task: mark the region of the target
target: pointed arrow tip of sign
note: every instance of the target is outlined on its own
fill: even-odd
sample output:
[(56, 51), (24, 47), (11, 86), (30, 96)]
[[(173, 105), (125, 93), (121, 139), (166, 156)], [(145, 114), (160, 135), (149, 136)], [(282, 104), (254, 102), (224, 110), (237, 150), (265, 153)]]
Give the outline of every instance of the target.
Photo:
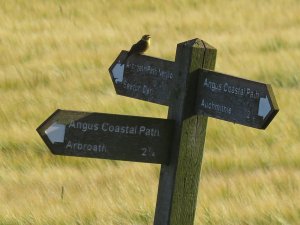
[(65, 125), (63, 124), (59, 124), (55, 122), (45, 130), (45, 134), (47, 135), (49, 139), (52, 144), (57, 143), (62, 143), (64, 142), (65, 130)]
[(258, 116), (264, 117), (262, 118), (265, 119), (267, 115), (268, 115), (271, 110), (271, 106), (268, 98), (267, 96), (264, 98), (261, 97), (259, 101), (259, 103)]
[(121, 64), (120, 61), (117, 63), (116, 63), (112, 70), (113, 79), (114, 78), (116, 83), (122, 83), (123, 81), (124, 68), (124, 64)]

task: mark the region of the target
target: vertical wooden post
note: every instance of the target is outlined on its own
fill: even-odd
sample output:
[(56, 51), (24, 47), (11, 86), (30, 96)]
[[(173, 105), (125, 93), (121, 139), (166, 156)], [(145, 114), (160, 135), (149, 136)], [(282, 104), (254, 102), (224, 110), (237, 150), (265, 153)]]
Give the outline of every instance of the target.
[(154, 225), (192, 225), (194, 221), (195, 212), (197, 200), (198, 186), (202, 161), (207, 121), (207, 116), (196, 115), (195, 108), (199, 69), (204, 68), (213, 70), (216, 59), (216, 49), (199, 39), (194, 39), (177, 45), (176, 57), (175, 61), (177, 69), (177, 75), (174, 82), (172, 98), (172, 102), (169, 108), (168, 118), (176, 120), (176, 125), (170, 161), (168, 165), (162, 165), (161, 169), (156, 208), (154, 221)]

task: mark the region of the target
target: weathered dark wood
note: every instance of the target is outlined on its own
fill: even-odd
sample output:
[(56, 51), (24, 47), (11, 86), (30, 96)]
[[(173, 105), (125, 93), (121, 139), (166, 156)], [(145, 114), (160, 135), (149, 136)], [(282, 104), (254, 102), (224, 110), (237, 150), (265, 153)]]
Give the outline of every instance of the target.
[(171, 90), (170, 86), (174, 78), (174, 67), (175, 63), (171, 61), (165, 60), (144, 55), (133, 55), (129, 57), (125, 64), (122, 64), (123, 59), (127, 56), (127, 51), (122, 51), (116, 59), (109, 69), (110, 74), (117, 94), (129, 97), (135, 98), (160, 104), (165, 105), (169, 105), (170, 99), (170, 94)]
[(50, 116), (37, 130), (40, 135), (53, 154), (60, 155), (86, 157), (117, 160), (122, 160), (139, 162), (158, 163), (167, 163), (169, 156), (173, 133), (174, 121), (171, 120), (152, 118), (108, 114), (58, 110)]
[(198, 186), (202, 161), (207, 121), (207, 117), (201, 115), (191, 116), (195, 114), (195, 107), (197, 91), (197, 86), (199, 77), (198, 72), (198, 68), (214, 69), (216, 54), (216, 50), (203, 41), (196, 39), (177, 44), (176, 58), (175, 63), (178, 71), (173, 84), (170, 104), (168, 118), (176, 121), (175, 131), (172, 148), (170, 163), (167, 165), (162, 165), (159, 184), (156, 209), (154, 221), (154, 225), (192, 225), (194, 221), (195, 212), (197, 200)]
[(200, 76), (198, 85), (198, 89), (196, 105), (196, 110), (198, 114), (203, 114), (212, 117), (260, 129), (265, 129), (278, 112), (278, 108), (271, 86), (267, 84), (257, 82), (207, 70), (199, 70)]

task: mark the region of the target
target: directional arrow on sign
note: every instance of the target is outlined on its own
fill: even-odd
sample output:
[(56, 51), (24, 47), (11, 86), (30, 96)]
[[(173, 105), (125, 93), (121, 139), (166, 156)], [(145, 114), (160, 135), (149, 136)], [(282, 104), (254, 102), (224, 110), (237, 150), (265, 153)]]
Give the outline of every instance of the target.
[(121, 51), (121, 52), (109, 69), (110, 74), (117, 94), (129, 97), (135, 98), (160, 104), (165, 105), (169, 105), (172, 81), (173, 81), (175, 72), (175, 63), (171, 61), (165, 60), (144, 55), (133, 55), (129, 57), (125, 64), (122, 64), (123, 60), (126, 56), (128, 52), (126, 51)]
[(265, 129), (276, 115), (279, 110), (272, 89), (270, 85), (240, 78), (212, 71), (202, 69), (199, 72), (199, 79), (196, 106), (197, 113), (240, 124), (261, 129)]
[(45, 130), (45, 133), (48, 137), (52, 144), (57, 143), (62, 143), (64, 142), (65, 130), (65, 125), (63, 124), (59, 124), (55, 122), (49, 127)]
[(267, 96), (265, 97), (261, 97), (259, 100), (258, 115), (259, 116), (263, 117), (263, 119), (265, 119), (267, 115), (271, 112), (271, 106), (268, 98)]
[(174, 121), (164, 119), (129, 116), (109, 114), (72, 111), (57, 110), (43, 123), (36, 129), (53, 154), (59, 155), (87, 157), (109, 159), (143, 162), (154, 163), (167, 163), (169, 156), (170, 144), (171, 146)]

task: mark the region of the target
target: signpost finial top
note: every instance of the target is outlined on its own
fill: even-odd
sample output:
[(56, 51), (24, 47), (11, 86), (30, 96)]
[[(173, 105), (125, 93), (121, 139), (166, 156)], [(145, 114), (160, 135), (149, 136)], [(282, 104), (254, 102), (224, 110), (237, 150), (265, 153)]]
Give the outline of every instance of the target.
[(194, 38), (196, 39), (192, 39), (178, 44), (179, 45), (184, 45), (185, 47), (200, 48), (205, 48), (205, 47), (202, 40), (198, 38)]

